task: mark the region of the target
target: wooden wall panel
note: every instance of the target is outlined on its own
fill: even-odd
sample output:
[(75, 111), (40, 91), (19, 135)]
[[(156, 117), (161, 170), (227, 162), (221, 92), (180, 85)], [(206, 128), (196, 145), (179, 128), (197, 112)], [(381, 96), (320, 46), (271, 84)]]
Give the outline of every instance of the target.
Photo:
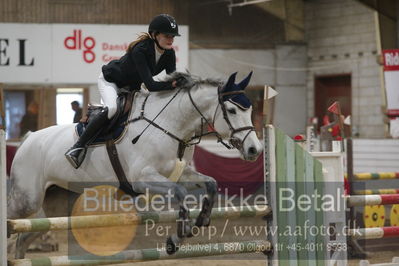
[(263, 49), (273, 47), (275, 43), (284, 41), (284, 25), (282, 21), (255, 5), (238, 8), (234, 8), (231, 16), (228, 11), (227, 2), (218, 1), (178, 0), (0, 0), (0, 22), (35, 23), (79, 23), (102, 24), (148, 24), (155, 15), (162, 13), (168, 13), (174, 16), (179, 24), (185, 24), (190, 26), (190, 48), (230, 48)]
[(152, 17), (160, 13), (168, 13), (173, 14), (178, 18), (184, 17), (183, 21), (187, 21), (187, 9), (180, 14), (175, 14), (177, 10), (181, 10), (188, 7), (184, 0), (89, 0), (0, 0), (0, 22), (37, 23), (88, 23), (121, 24), (146, 24), (150, 21)]
[(36, 90), (35, 91), (35, 101), (39, 104), (38, 127), (40, 129), (48, 127), (56, 124), (56, 96), (57, 92), (55, 88), (47, 87), (43, 87), (43, 88)]
[(191, 43), (190, 48), (228, 48), (259, 49), (272, 48), (275, 44), (284, 41), (284, 24), (281, 20), (265, 11), (255, 5), (233, 8), (232, 13), (229, 14), (226, 2), (217, 1), (211, 2), (207, 2), (191, 0), (189, 12), (190, 38)]

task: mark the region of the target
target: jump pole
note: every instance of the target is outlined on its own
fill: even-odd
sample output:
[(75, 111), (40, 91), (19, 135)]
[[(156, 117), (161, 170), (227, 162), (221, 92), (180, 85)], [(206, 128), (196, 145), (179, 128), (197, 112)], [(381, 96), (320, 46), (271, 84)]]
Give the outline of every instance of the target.
[[(27, 219), (7, 220), (7, 228), (9, 233), (35, 232), (67, 230), (74, 229), (116, 226), (139, 224), (145, 224), (147, 220), (156, 223), (162, 223), (175, 222), (179, 217), (178, 210), (174, 211), (151, 212), (135, 213), (128, 213), (101, 215), (76, 216), (68, 217), (43, 218), (31, 219)], [(271, 209), (266, 205), (258, 205), (254, 206), (244, 206), (217, 208), (214, 208), (211, 215), (211, 219), (225, 219), (232, 218), (265, 216), (270, 213)], [(190, 212), (191, 217), (198, 217), (200, 210), (198, 209), (191, 209)]]
[(6, 150), (5, 131), (2, 129), (0, 129), (0, 265), (7, 265), (7, 229), (6, 225), (7, 215), (7, 186), (6, 177), (7, 179), (6, 172)]
[(369, 195), (353, 196), (349, 196), (347, 197), (347, 201), (348, 207), (360, 206), (371, 205), (384, 205), (399, 204), (399, 194), (387, 194), (383, 195)]
[(356, 190), (354, 191), (354, 195), (367, 195), (384, 194), (399, 194), (399, 189), (370, 189), (366, 190)]
[(370, 180), (389, 179), (399, 179), (399, 172), (382, 172), (378, 173), (360, 173), (354, 174), (354, 180)]
[(168, 255), (164, 249), (159, 249), (155, 248), (149, 249), (124, 251), (112, 256), (106, 256), (102, 257), (93, 255), (69, 256), (45, 257), (30, 259), (23, 259), (10, 261), (10, 266), (33, 266), (37, 265), (44, 266), (51, 266), (84, 265), (93, 265), (116, 264), (130, 262), (177, 259), (213, 256), (231, 254), (255, 253), (260, 252), (266, 252), (271, 250), (272, 246), (270, 242), (263, 240), (253, 240), (250, 241), (222, 243), (192, 244), (183, 249), (184, 245), (178, 252), (172, 255)]
[(348, 233), (351, 237), (355, 239), (375, 239), (393, 237), (399, 237), (399, 226), (391, 226), (389, 227), (374, 228), (370, 228), (350, 229)]

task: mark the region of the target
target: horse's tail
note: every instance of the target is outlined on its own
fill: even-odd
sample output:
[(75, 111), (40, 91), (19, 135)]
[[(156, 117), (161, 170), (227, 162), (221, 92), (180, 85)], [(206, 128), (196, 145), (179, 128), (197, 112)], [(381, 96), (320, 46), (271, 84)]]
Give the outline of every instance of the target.
[(12, 182), (11, 177), (7, 177), (6, 180), (6, 193), (8, 199), (9, 197), (11, 192), (11, 188)]
[[(10, 172), (10, 176), (7, 177), (6, 185), (7, 189), (7, 197), (9, 197), (11, 192), (14, 181), (14, 179), (12, 173), (13, 172)], [(25, 142), (27, 138), (31, 135), (32, 131), (27, 131), (29, 132), (25, 133), (21, 139), (21, 141), (17, 147), (17, 149)]]
[[(15, 167), (14, 164), (16, 162), (16, 158), (21, 150), (27, 147), (22, 147), (25, 142), (30, 136), (33, 132), (29, 131), (23, 135), (15, 153), (13, 160), (12, 158), (10, 173), (6, 180), (7, 198), (7, 216), (12, 217), (25, 217), (19, 215), (19, 204), (16, 202), (23, 200), (21, 196), (20, 191), (18, 194), (18, 182), (16, 182), (17, 176), (21, 176), (20, 167)], [(27, 163), (29, 162), (24, 162)]]

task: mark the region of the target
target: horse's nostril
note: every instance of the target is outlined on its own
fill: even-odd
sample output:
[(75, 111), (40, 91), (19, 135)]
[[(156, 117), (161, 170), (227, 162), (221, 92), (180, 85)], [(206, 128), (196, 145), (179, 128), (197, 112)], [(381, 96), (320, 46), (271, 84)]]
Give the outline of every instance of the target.
[(251, 155), (256, 155), (257, 153), (257, 149), (254, 147), (250, 147), (248, 150), (248, 154)]

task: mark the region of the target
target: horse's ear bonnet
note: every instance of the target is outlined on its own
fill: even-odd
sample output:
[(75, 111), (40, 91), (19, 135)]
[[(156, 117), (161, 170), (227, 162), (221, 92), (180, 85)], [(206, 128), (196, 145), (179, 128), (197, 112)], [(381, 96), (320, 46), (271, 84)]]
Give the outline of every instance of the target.
[[(252, 71), (251, 71), (248, 76), (244, 79), (238, 84), (234, 84), (237, 72), (233, 73), (229, 78), (227, 82), (223, 87), (222, 89), (222, 93), (232, 92), (239, 91), (244, 91), (247, 86), (248, 85), (252, 75)], [(237, 106), (241, 109), (244, 110), (248, 109), (251, 105), (251, 103), (249, 99), (245, 94), (246, 93), (238, 93), (240, 94), (236, 94), (224, 95), (222, 98), (223, 101), (229, 101)]]

